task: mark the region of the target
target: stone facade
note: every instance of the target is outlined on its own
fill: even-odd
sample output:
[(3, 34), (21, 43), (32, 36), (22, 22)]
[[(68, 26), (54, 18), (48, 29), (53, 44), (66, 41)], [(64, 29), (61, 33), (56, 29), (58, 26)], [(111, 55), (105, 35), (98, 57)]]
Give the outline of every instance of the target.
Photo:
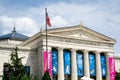
[(120, 55), (119, 54), (115, 54), (117, 55), (114, 55), (115, 61), (115, 66), (116, 72), (119, 72), (120, 74), (120, 65), (119, 67), (120, 63)]
[[(78, 79), (77, 74), (77, 66), (75, 66), (76, 64), (76, 52), (77, 50), (81, 50), (83, 52), (84, 56), (84, 76), (90, 77), (89, 66), (89, 57), (88, 59), (89, 53), (91, 51), (95, 53), (96, 67), (96, 80), (102, 80), (101, 69), (100, 58), (100, 54), (103, 53), (104, 53), (106, 57), (107, 69), (106, 80), (109, 80), (109, 70), (108, 57), (114, 55), (114, 51), (113, 47), (116, 41), (113, 39), (97, 32), (83, 26), (79, 25), (75, 26), (67, 27), (63, 28), (55, 29), (48, 30), (48, 51), (52, 51), (52, 48), (56, 48), (58, 51), (58, 80), (64, 80), (64, 70), (63, 53), (63, 49), (67, 49), (71, 51), (71, 80), (76, 80)], [(43, 51), (46, 50), (46, 42), (45, 31), (41, 31), (33, 36), (29, 39), (17, 45), (18, 46), (20, 50), (19, 52), (19, 56), (25, 56), (25, 58), (23, 60), (23, 64), (26, 65), (30, 66), (30, 73), (38, 77), (40, 80), (43, 75)], [(1, 44), (0, 47), (0, 60), (1, 58), (0, 65), (0, 74), (2, 74), (3, 70), (3, 63), (9, 61), (9, 56), (12, 50), (16, 45)], [(120, 58), (119, 57), (116, 61), (120, 60)], [(120, 66), (115, 65), (118, 67)]]
[[(37, 61), (36, 59), (37, 55), (35, 54), (37, 54), (35, 50), (31, 50), (31, 48), (27, 47), (21, 47), (23, 48), (19, 47), (18, 48), (20, 49), (18, 53), (19, 53), (19, 57), (26, 57), (24, 58), (23, 58), (22, 63), (27, 66), (30, 66), (31, 71), (31, 75), (32, 74), (36, 75), (36, 71), (38, 71), (33, 67), (36, 67)], [(1, 58), (0, 63), (0, 75), (4, 74), (3, 73), (3, 64), (6, 63), (10, 62), (10, 55), (12, 51), (15, 46), (5, 45), (0, 45), (3, 47), (0, 47), (0, 60)]]

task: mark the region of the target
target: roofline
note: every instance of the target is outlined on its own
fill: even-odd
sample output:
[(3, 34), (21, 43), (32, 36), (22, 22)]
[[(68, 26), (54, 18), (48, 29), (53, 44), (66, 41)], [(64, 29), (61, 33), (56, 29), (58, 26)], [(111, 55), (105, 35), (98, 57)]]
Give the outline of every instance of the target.
[[(117, 40), (113, 39), (112, 38), (105, 35), (101, 33), (97, 32), (96, 31), (91, 29), (84, 26), (78, 25), (73, 25), (75, 26), (70, 26), (58, 28), (48, 29), (48, 36), (52, 35), (49, 33), (62, 32), (59, 30), (65, 29), (69, 30), (70, 28), (73, 29), (73, 27), (77, 29), (81, 28), (80, 27), (84, 29), (89, 30), (94, 33), (90, 33), (92, 34), (95, 33), (99, 35), (102, 35), (97, 37), (104, 38), (104, 37), (109, 39), (106, 40), (112, 40), (113, 41), (107, 43), (115, 43), (116, 41)], [(46, 30), (45, 30), (41, 32), (39, 32), (37, 33), (24, 42), (19, 45), (25, 45), (31, 41), (32, 41), (41, 36), (42, 36), (46, 35), (44, 34)], [(96, 36), (98, 35), (93, 34)], [(108, 41), (104, 41), (106, 42)], [(56, 30), (57, 30), (57, 31), (56, 32)], [(57, 35), (56, 34), (56, 36), (57, 36)]]
[[(61, 28), (53, 28), (53, 29), (48, 29), (48, 33), (52, 33), (50, 31), (53, 31), (54, 30), (53, 34), (54, 33), (57, 32), (56, 30), (61, 30), (61, 29), (68, 29), (68, 28), (73, 28), (74, 27), (75, 28), (75, 27), (78, 28), (81, 27), (90, 30), (91, 32), (94, 32), (102, 36), (104, 36), (112, 40), (112, 41), (116, 42), (116, 40), (110, 37), (105, 35), (105, 34), (102, 34), (103, 33), (97, 32), (98, 31), (93, 30), (84, 26), (81, 26), (81, 25), (74, 25), (74, 26), (61, 27)], [(44, 33), (46, 30), (44, 30)], [(59, 32), (59, 31), (58, 31)], [(100, 37), (100, 36), (99, 37)]]

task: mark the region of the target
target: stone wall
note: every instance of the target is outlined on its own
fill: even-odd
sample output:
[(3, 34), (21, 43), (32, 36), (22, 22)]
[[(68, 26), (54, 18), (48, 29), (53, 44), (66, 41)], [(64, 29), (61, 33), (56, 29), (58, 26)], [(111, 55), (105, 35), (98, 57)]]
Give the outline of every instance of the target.
[[(36, 73), (37, 71), (37, 55), (35, 54), (37, 54), (36, 50), (31, 50), (28, 46), (27, 48), (19, 47), (18, 47), (20, 50), (18, 52), (19, 57), (25, 57), (22, 59), (22, 63), (26, 66), (30, 66), (30, 73), (34, 75), (38, 74)], [(10, 62), (10, 55), (14, 47), (11, 47), (5, 46), (1, 48), (0, 46), (0, 75), (3, 75), (3, 67), (4, 63), (6, 63)]]

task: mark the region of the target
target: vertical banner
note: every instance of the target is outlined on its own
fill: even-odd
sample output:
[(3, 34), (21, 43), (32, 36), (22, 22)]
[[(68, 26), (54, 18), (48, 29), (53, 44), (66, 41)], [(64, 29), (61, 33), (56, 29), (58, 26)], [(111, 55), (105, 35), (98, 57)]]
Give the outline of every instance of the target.
[(52, 74), (58, 74), (58, 51), (54, 49), (52, 51)]
[(91, 53), (89, 55), (89, 59), (90, 63), (89, 61), (90, 65), (89, 63), (90, 67), (90, 76), (96, 76), (96, 69), (95, 58), (95, 54)]
[(84, 75), (83, 62), (83, 54), (77, 53), (77, 57), (76, 55), (77, 59), (77, 73), (79, 77), (80, 75), (80, 77)]
[(52, 77), (52, 53), (50, 52), (46, 53), (48, 52), (44, 51), (44, 74), (48, 68), (48, 70), (50, 75), (50, 77)]
[(49, 73), (52, 79), (52, 52), (48, 52), (48, 67)]
[(106, 59), (105, 55), (101, 55), (100, 57), (101, 61), (101, 68), (102, 76), (105, 77), (106, 75)]
[(115, 80), (116, 73), (115, 68), (115, 59), (113, 57), (109, 57), (109, 66), (110, 76), (110, 80)]
[(70, 56), (71, 52), (70, 51), (66, 51), (65, 49), (64, 54), (64, 74), (68, 74), (67, 75), (71, 74), (71, 59), (70, 61), (71, 55)]

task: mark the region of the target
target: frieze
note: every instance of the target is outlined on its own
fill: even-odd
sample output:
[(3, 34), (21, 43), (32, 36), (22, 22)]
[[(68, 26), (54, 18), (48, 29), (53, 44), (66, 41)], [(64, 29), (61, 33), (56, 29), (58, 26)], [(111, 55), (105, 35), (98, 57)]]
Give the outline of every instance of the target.
[(61, 38), (49, 37), (49, 40), (57, 41), (69, 43), (76, 43), (82, 45), (90, 46), (94, 46), (99, 47), (97, 46), (102, 47), (106, 47), (113, 48), (113, 44), (111, 43), (100, 42), (94, 41), (85, 40), (79, 39), (69, 39)]

